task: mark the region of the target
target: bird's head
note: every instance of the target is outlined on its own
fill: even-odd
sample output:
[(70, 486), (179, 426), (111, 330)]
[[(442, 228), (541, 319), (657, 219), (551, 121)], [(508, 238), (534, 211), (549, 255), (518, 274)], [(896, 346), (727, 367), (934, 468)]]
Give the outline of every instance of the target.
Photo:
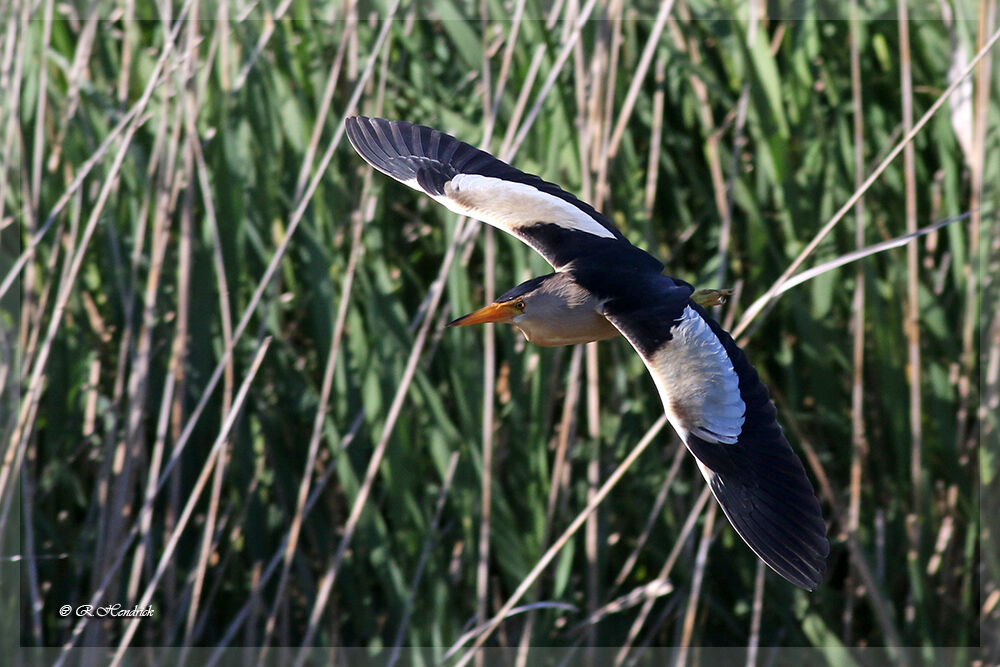
[(524, 322), (529, 324), (533, 317), (537, 318), (541, 314), (539, 306), (543, 299), (537, 298), (545, 291), (543, 284), (551, 276), (542, 276), (525, 282), (510, 290), (499, 297), (492, 303), (480, 309), (452, 321), (447, 326), (463, 326), (493, 322), (510, 323), (516, 326)]
[(487, 306), (450, 322), (447, 326), (463, 326), (493, 322), (510, 323), (522, 332), (528, 341), (541, 346), (558, 346), (582, 343), (605, 339), (617, 335), (617, 331), (599, 311), (601, 306), (591, 294), (576, 284), (567, 273), (555, 273), (529, 280), (503, 294)]

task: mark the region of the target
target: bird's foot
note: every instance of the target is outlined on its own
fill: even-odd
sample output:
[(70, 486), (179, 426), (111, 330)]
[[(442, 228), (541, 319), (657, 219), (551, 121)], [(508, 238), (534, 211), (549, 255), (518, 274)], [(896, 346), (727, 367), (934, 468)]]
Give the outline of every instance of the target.
[(733, 293), (733, 289), (698, 289), (691, 295), (691, 299), (695, 301), (701, 307), (706, 308), (724, 304)]

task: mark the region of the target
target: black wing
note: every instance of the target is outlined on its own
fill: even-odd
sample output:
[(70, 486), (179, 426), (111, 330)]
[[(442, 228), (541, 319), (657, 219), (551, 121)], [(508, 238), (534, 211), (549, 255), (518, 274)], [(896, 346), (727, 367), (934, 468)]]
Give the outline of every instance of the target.
[(823, 580), (829, 548), (821, 509), (801, 461), (789, 445), (776, 418), (776, 410), (762, 381), (730, 336), (690, 298), (690, 287), (674, 285), (670, 278), (663, 277), (648, 284), (644, 299), (612, 299), (605, 305), (605, 314), (639, 352), (659, 391), (667, 417), (697, 461), (723, 511), (741, 537), (766, 564), (795, 585), (812, 591)]
[(558, 270), (583, 255), (615, 256), (625, 251), (628, 255), (644, 256), (646, 264), (658, 271), (663, 267), (658, 261), (630, 244), (607, 218), (590, 206), (553, 184), (516, 169), (487, 153), (434, 129), (405, 122), (357, 116), (346, 120), (347, 137), (358, 153), (375, 168), (410, 187), (423, 192), (451, 210), (487, 223), (516, 237), (533, 248)]

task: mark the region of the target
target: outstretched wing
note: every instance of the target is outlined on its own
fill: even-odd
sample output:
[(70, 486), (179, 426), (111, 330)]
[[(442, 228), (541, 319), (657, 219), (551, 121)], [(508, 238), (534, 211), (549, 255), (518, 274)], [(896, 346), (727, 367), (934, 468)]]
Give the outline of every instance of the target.
[(610, 221), (590, 206), (553, 184), (516, 169), (487, 153), (434, 129), (405, 122), (357, 116), (347, 119), (345, 127), (348, 138), (358, 153), (375, 168), (410, 187), (423, 192), (451, 210), (487, 223), (516, 237), (533, 248), (558, 270), (582, 255), (615, 253), (625, 249), (643, 255), (660, 270), (663, 265), (630, 244)]
[(693, 455), (729, 521), (748, 545), (769, 566), (796, 586), (812, 590), (821, 582), (830, 548), (820, 506), (800, 459), (791, 448), (776, 419), (776, 411), (764, 384), (730, 336), (690, 298), (690, 288), (674, 285), (669, 278), (653, 281), (641, 303), (628, 299), (612, 299), (605, 305), (605, 314), (641, 355), (658, 389), (668, 419)]

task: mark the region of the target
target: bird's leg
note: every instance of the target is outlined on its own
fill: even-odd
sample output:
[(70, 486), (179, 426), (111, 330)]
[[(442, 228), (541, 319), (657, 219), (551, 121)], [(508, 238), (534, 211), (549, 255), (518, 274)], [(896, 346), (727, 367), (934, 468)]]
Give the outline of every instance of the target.
[(691, 295), (691, 299), (697, 303), (701, 307), (706, 308), (724, 304), (733, 293), (733, 289), (698, 289)]

